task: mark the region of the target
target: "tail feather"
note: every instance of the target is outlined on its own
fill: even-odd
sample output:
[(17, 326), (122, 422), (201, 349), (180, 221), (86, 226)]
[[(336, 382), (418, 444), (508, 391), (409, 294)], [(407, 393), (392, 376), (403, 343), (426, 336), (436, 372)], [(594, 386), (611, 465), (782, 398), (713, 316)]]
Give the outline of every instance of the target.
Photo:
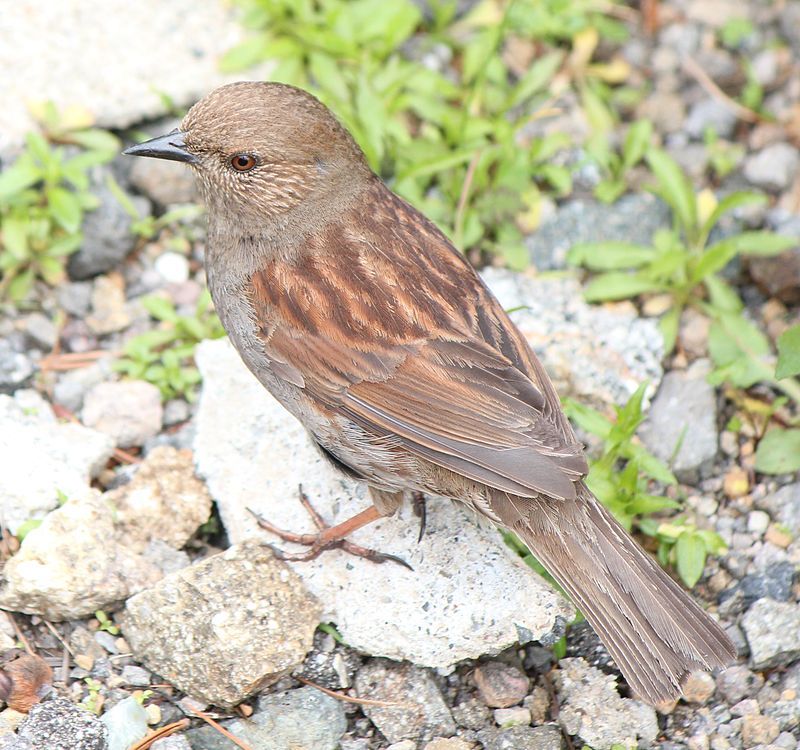
[(690, 598), (688, 594), (653, 561), (594, 497), (585, 485), (580, 484), (575, 500), (525, 499), (498, 493), (492, 497), (492, 509), (503, 522), (523, 539), (540, 562), (570, 595), (603, 641), (631, 687), (641, 697), (653, 704), (680, 696), (683, 683), (691, 671), (726, 666), (736, 655), (735, 648), (721, 627)]

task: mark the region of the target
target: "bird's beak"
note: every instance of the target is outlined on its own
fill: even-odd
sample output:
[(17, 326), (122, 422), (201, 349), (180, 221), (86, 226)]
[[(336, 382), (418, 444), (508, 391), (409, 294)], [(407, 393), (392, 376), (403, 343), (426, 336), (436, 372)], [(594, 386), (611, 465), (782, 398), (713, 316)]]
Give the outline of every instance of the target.
[(169, 133), (130, 147), (124, 150), (123, 154), (128, 155), (158, 158), (183, 162), (192, 164), (197, 162), (196, 156), (186, 149), (185, 134), (177, 129)]

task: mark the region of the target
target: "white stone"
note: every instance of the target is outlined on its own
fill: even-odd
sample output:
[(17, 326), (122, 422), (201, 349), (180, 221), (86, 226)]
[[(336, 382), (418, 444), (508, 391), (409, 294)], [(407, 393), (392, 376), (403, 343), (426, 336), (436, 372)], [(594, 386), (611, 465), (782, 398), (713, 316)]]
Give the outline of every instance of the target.
[(154, 268), (165, 281), (172, 283), (182, 283), (188, 280), (190, 271), (188, 259), (184, 255), (174, 252), (164, 252), (157, 257), (154, 262)]
[(751, 534), (762, 535), (767, 529), (770, 522), (770, 517), (765, 511), (757, 510), (753, 510), (748, 514), (747, 523), (747, 529)]
[[(407, 505), (395, 516), (377, 522), (351, 535), (354, 542), (402, 557), (414, 568), (413, 572), (391, 562), (379, 565), (332, 550), (312, 562), (291, 564), (323, 606), (323, 619), (334, 622), (346, 643), (368, 653), (445, 669), (463, 659), (498, 653), (521, 639), (546, 638), (562, 619), (571, 619), (572, 608), (505, 546), (498, 532), (455, 503), (434, 498), (428, 502), (428, 528), (422, 541), (417, 544), (418, 522)], [(246, 369), (226, 339), (200, 343), (195, 357), (204, 378), (194, 447), (198, 473), (205, 478), (232, 543), (256, 535), (273, 542), (277, 540), (259, 529), (248, 508), (252, 508), (278, 526), (296, 531), (313, 531), (314, 527), (296, 497), (300, 482), (320, 514), (329, 522), (339, 522), (370, 505), (364, 486), (340, 476), (314, 448), (302, 427), (264, 389)], [(288, 549), (299, 549), (279, 542)]]
[(61, 423), (56, 420), (50, 407), (39, 395), (31, 391), (18, 391), (15, 398), (0, 394), (0, 454), (3, 468), (0, 472), (0, 523), (14, 535), (25, 520), (40, 517), (57, 507), (60, 495), (68, 497), (86, 492), (91, 479), (99, 473), (112, 453), (113, 443), (108, 436), (74, 423)]

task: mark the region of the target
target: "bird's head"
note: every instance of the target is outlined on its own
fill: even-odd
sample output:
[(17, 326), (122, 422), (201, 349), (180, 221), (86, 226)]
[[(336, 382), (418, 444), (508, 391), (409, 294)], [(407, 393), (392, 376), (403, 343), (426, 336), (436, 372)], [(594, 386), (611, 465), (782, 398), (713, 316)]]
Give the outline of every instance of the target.
[(302, 204), (314, 204), (357, 188), (371, 173), (362, 153), (350, 135), (323, 104), (305, 91), (284, 84), (257, 82), (239, 82), (220, 87), (195, 104), (189, 111), (177, 130), (126, 149), (124, 154), (174, 160), (189, 164), (197, 172), (203, 194), (213, 220), (217, 212), (244, 220), (259, 222), (284, 215)]

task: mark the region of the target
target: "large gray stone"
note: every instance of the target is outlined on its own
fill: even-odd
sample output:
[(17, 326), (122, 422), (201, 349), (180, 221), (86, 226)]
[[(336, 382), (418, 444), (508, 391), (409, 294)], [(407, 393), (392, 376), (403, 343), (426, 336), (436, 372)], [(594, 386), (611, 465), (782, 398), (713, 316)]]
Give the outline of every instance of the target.
[(155, 586), (130, 598), (119, 618), (126, 638), (138, 660), (192, 697), (223, 707), (229, 708), (276, 681), (301, 662), (312, 646), (313, 634), (320, 620), (321, 609), (297, 575), (285, 564), (275, 559), (268, 548), (254, 539), (167, 576)]
[(800, 604), (793, 602), (780, 602), (767, 598), (762, 598), (755, 602), (742, 617), (742, 624), (750, 649), (753, 668), (759, 670), (788, 664), (800, 657)]
[(582, 658), (561, 659), (555, 675), (561, 701), (558, 722), (567, 734), (578, 737), (595, 750), (611, 750), (614, 746), (635, 747), (650, 747), (660, 732), (655, 710), (650, 706), (638, 701), (621, 697), (616, 689), (616, 679), (591, 666)]
[[(498, 533), (471, 513), (449, 501), (433, 498), (428, 504), (428, 526), (423, 540), (417, 544), (418, 522), (407, 505), (395, 517), (383, 519), (352, 534), (352, 541), (402, 557), (414, 567), (413, 572), (391, 562), (379, 565), (336, 551), (326, 552), (314, 561), (290, 564), (322, 604), (325, 620), (334, 621), (348, 644), (368, 653), (435, 667), (449, 667), (461, 660), (499, 652), (520, 640), (557, 638), (573, 610), (506, 547)], [(315, 450), (302, 426), (267, 393), (247, 370), (227, 340), (202, 342), (195, 355), (204, 380), (197, 422), (195, 458), (199, 474), (205, 478), (232, 543), (254, 536), (275, 542), (276, 538), (260, 531), (249, 507), (278, 526), (297, 531), (314, 531), (314, 526), (296, 498), (300, 482), (318, 511), (330, 522), (339, 522), (370, 505), (364, 486), (341, 475)]]
[(712, 465), (718, 450), (717, 416), (715, 389), (706, 380), (710, 367), (708, 360), (697, 360), (687, 371), (671, 371), (666, 375), (651, 405), (649, 413), (639, 432), (640, 436), (649, 450), (661, 460), (670, 464), (679, 480), (694, 484)]
[(29, 716), (19, 729), (19, 737), (30, 742), (32, 750), (107, 750), (107, 730), (104, 724), (91, 712), (70, 702), (64, 698), (58, 697), (35, 705), (31, 710)]
[(108, 436), (77, 424), (58, 422), (49, 406), (36, 392), (17, 392), (15, 398), (0, 394), (0, 454), (3, 468), (0, 474), (0, 522), (14, 534), (25, 520), (41, 517), (58, 505), (59, 495), (68, 497), (85, 493), (92, 478), (98, 474), (111, 456), (113, 444)]

